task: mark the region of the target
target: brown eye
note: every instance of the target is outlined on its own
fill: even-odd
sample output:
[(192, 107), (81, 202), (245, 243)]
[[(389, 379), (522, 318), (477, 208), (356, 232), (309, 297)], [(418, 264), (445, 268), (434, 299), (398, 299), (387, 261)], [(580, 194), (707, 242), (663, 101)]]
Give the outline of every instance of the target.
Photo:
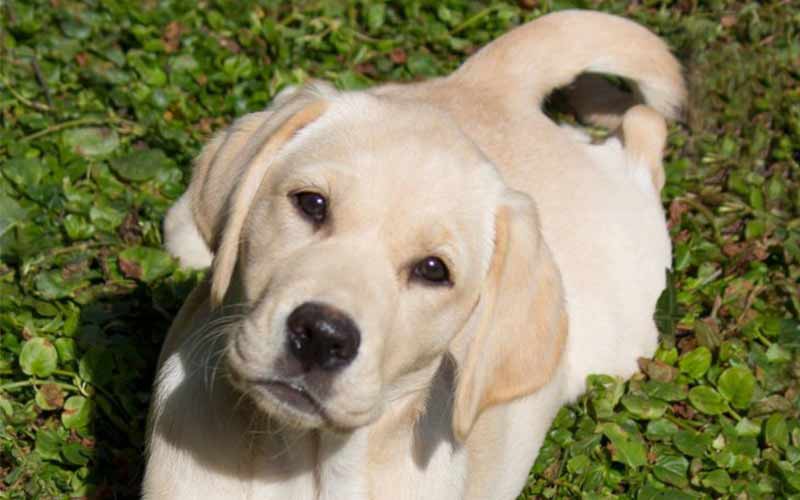
[(325, 221), (327, 214), (327, 200), (320, 194), (312, 192), (301, 192), (293, 195), (296, 205), (303, 213), (307, 217), (317, 224), (321, 224)]
[(433, 256), (428, 256), (416, 263), (413, 269), (413, 277), (435, 284), (450, 284), (450, 276), (448, 268), (440, 258)]

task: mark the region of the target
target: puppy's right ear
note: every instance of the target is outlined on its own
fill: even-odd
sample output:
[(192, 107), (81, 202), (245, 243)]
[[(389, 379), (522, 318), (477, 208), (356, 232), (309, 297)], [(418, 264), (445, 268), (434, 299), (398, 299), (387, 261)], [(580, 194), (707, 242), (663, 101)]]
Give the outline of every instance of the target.
[(182, 266), (194, 268), (206, 268), (210, 266), (222, 230), (223, 212), (229, 196), (246, 165), (241, 156), (251, 138), (273, 114), (273, 110), (266, 110), (245, 115), (226, 128), (216, 133), (206, 144), (194, 162), (191, 180), (186, 192), (171, 206), (164, 219), (164, 245), (171, 255), (179, 259)]
[(230, 200), (235, 188), (243, 181), (245, 173), (257, 153), (288, 119), (313, 102), (335, 94), (333, 87), (323, 82), (316, 83), (302, 88), (289, 88), (278, 94), (266, 110), (249, 114), (238, 119), (226, 129), (216, 134), (204, 148), (195, 162), (191, 180), (187, 193), (194, 222), (200, 235), (212, 254), (216, 254), (220, 245), (222, 233), (232, 207)]
[(211, 295), (211, 306), (218, 306), (222, 303), (230, 284), (238, 257), (242, 229), (251, 206), (269, 169), (282, 149), (299, 131), (319, 118), (327, 108), (329, 102), (317, 96), (315, 99), (298, 99), (299, 110), (294, 106), (289, 109), (282, 108), (253, 134), (242, 155), (246, 164), (232, 192), (228, 197), (222, 213), (215, 214), (222, 220), (218, 223), (223, 225), (221, 237), (217, 237), (212, 268)]

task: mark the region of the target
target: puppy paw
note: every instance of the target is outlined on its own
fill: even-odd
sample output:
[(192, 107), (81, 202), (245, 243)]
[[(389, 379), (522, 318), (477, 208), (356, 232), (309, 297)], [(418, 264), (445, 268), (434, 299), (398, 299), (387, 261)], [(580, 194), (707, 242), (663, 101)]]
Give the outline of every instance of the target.
[(191, 208), (191, 198), (188, 193), (182, 196), (169, 210), (164, 222), (164, 233), (165, 247), (170, 254), (177, 258), (183, 267), (196, 268), (208, 268), (213, 260), (213, 256), (201, 235), (194, 220)]

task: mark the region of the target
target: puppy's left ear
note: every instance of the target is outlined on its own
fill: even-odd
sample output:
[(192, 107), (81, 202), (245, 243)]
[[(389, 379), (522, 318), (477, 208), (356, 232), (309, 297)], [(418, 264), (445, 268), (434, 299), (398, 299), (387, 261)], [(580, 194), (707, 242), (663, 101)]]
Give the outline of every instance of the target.
[(478, 316), (468, 323), (477, 329), (468, 333), (466, 352), (459, 364), (453, 415), (453, 432), (458, 441), (464, 442), (478, 417), (486, 409), (533, 393), (548, 383), (559, 363), (567, 335), (567, 318), (564, 306), (560, 273), (541, 235), (533, 201), (527, 195), (508, 191), (495, 214), (495, 249), (476, 312)]

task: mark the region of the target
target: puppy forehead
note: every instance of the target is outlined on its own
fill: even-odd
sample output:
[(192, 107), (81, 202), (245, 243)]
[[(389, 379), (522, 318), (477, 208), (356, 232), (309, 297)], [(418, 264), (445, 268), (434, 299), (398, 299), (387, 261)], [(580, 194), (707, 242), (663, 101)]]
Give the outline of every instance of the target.
[(475, 144), (443, 113), (419, 102), (390, 100), (361, 93), (343, 95), (333, 99), (323, 116), (301, 131), (284, 154), (276, 180), (291, 179), (299, 182), (297, 188), (321, 186), (330, 190), (334, 212), (352, 226), (380, 228), (388, 241), (401, 248), (419, 247), (434, 251), (446, 246), (450, 248), (449, 254), (469, 254), (483, 264), (488, 261), (493, 246), (495, 205), (503, 186), (498, 173)]
[(461, 207), (460, 213), (469, 205), (479, 209), (498, 185), (498, 175), (479, 149), (446, 114), (423, 103), (380, 98), (364, 93), (352, 93), (333, 98), (324, 115), (300, 133), (287, 152), (285, 166), (289, 169), (300, 168), (306, 175), (319, 168), (321, 175), (332, 177), (331, 181), (342, 184), (355, 183), (375, 194), (379, 193), (385, 202), (397, 197), (434, 209), (438, 206), (448, 210), (454, 205)]

